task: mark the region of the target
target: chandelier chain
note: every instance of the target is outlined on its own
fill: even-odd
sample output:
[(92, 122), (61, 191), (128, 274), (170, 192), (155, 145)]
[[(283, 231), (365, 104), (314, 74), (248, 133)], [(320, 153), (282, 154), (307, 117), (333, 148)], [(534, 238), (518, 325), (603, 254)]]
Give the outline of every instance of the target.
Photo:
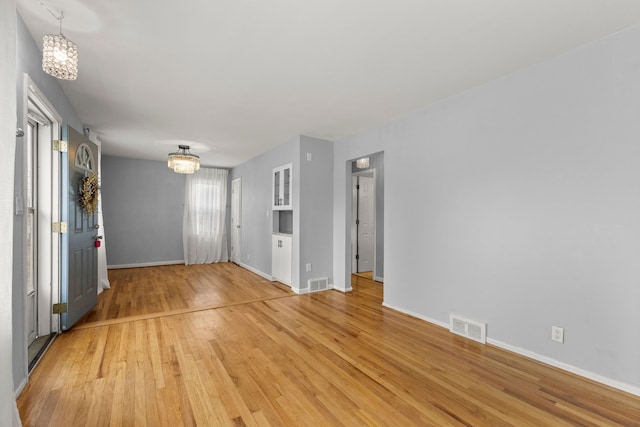
[(60, 34), (62, 34), (62, 21), (64, 17), (64, 11), (61, 10), (59, 15), (58, 15), (53, 11), (42, 1), (40, 1), (40, 5), (44, 7), (51, 15), (59, 21), (60, 29)]

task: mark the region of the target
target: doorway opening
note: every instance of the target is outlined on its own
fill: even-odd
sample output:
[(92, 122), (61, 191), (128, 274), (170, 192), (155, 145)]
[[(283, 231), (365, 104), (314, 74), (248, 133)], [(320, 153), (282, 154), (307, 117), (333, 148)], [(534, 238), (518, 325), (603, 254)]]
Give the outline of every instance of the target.
[(347, 163), (348, 177), (348, 195), (350, 202), (347, 206), (347, 219), (350, 233), (347, 262), (347, 278), (346, 289), (350, 290), (353, 277), (359, 277), (383, 283), (384, 249), (384, 152), (379, 152), (363, 158), (366, 162), (359, 162), (355, 159)]

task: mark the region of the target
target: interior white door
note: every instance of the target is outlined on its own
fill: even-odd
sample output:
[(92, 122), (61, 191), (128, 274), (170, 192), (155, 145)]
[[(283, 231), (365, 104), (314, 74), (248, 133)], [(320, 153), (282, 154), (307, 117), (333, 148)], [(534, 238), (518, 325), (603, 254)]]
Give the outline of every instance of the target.
[(351, 200), (352, 202), (351, 235), (351, 246), (352, 266), (351, 273), (358, 273), (358, 261), (357, 257), (358, 253), (357, 227), (358, 211), (358, 176), (352, 176), (352, 196)]
[(237, 264), (241, 264), (241, 187), (241, 178), (237, 178), (232, 181), (232, 185), (231, 224), (231, 261)]
[(374, 261), (375, 227), (375, 178), (371, 177), (359, 176), (358, 201), (358, 217), (357, 221), (358, 239), (358, 257), (357, 261), (358, 267), (358, 272), (366, 272), (373, 271)]

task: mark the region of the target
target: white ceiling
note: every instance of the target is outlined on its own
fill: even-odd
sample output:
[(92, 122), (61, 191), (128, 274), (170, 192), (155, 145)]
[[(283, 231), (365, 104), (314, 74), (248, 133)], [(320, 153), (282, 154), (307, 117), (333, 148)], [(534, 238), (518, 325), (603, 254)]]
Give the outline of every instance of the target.
[(18, 10), (41, 49), (42, 34), (58, 32), (58, 23), (42, 4), (55, 12), (64, 11), (63, 34), (79, 46), (79, 79), (60, 83), (83, 123), (98, 133), (105, 154), (161, 160), (180, 143), (188, 143), (206, 166), (232, 167), (300, 134), (330, 139), (341, 137), (465, 90), (640, 22), (640, 0), (254, 0), (118, 0), (96, 1), (70, 0), (18, 0)]

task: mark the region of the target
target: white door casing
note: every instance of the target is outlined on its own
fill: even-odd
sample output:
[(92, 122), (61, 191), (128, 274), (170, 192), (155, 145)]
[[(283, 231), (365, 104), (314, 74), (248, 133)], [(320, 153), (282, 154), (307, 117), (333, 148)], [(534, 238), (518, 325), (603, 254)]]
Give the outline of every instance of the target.
[[(59, 331), (59, 318), (51, 314), (51, 306), (59, 301), (60, 235), (52, 232), (52, 223), (60, 220), (60, 182), (59, 175), (61, 158), (52, 151), (52, 141), (60, 138), (60, 129), (61, 117), (39, 89), (35, 85), (28, 75), (24, 74), (23, 113), (24, 121), (23, 128), (28, 129), (30, 123), (34, 125), (34, 129), (32, 151), (30, 155), (37, 166), (37, 172), (33, 173), (34, 180), (31, 184), (32, 189), (27, 187), (29, 169), (25, 165), (24, 170), (25, 187), (22, 198), (16, 201), (16, 214), (23, 214), (25, 218), (25, 233), (28, 233), (28, 222), (29, 198), (27, 193), (33, 189), (33, 198), (31, 205), (36, 209), (33, 219), (37, 231), (34, 235), (34, 258), (38, 261), (31, 267), (35, 270), (36, 300), (25, 300), (31, 307), (25, 306), (25, 312), (36, 309), (36, 317), (35, 331), (37, 336), (43, 336)], [(28, 150), (26, 136), (25, 132), (25, 150)], [(25, 163), (30, 158), (25, 152)]]
[(241, 178), (236, 178), (232, 182), (231, 225), (231, 261), (239, 265), (241, 264), (241, 195), (242, 191)]

